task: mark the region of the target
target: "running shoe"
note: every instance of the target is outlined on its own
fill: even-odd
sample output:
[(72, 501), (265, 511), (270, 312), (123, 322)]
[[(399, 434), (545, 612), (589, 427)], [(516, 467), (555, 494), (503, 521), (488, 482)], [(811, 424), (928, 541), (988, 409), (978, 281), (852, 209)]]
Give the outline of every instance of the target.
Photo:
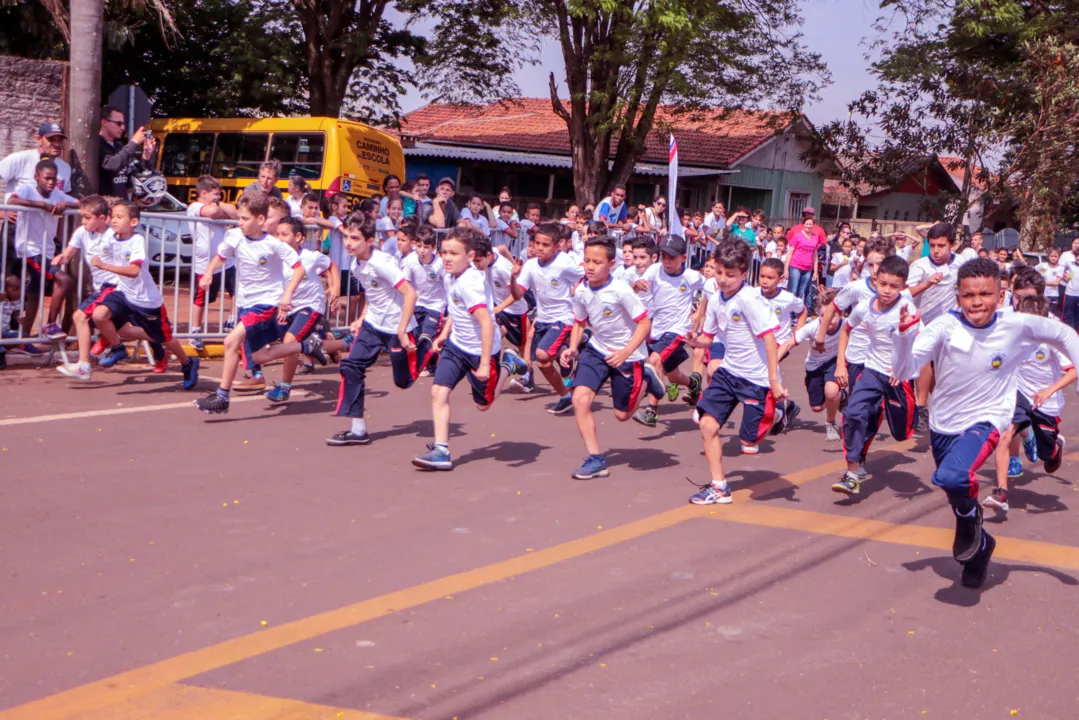
[(1010, 479), (1022, 478), (1024, 473), (1022, 464), (1019, 458), (1015, 456), (1010, 456), (1007, 471), (1007, 477)]
[(96, 357), (103, 355), (107, 351), (109, 347), (106, 340), (102, 337), (98, 337), (96, 341), (92, 346), (90, 352), (91, 356)]
[(275, 383), (274, 387), (265, 393), (265, 397), (272, 402), (278, 403), (288, 401), (290, 396), (290, 390), (283, 387), (279, 384)]
[(758, 444), (751, 445), (747, 445), (741, 444), (741, 453), (748, 455), (756, 455), (760, 453), (760, 449)]
[(696, 406), (703, 389), (703, 381), (700, 373), (690, 373), (688, 391), (683, 397), (684, 402), (691, 406)]
[(1044, 466), (1046, 473), (1053, 474), (1059, 469), (1062, 463), (1065, 444), (1065, 438), (1062, 436), (1057, 436), (1055, 451), (1053, 456), (1045, 461)]
[(200, 353), (205, 352), (205, 346), (203, 342), (200, 338), (190, 338), (189, 343), (194, 350)]
[(428, 378), (433, 376), (433, 374), (428, 368), (424, 368), (418, 375), (419, 378)]
[(639, 409), (633, 416), (633, 420), (645, 426), (653, 428), (657, 426), (658, 414), (654, 408), (650, 406), (646, 406)]
[(533, 376), (531, 373), (527, 373), (522, 376), (516, 376), (510, 380), (511, 384), (525, 394), (531, 394), (535, 389), (535, 385)]
[(507, 374), (514, 376), (524, 376), (528, 371), (528, 364), (519, 356), (517, 352), (509, 348), (505, 348), (502, 352), (501, 360), (500, 364), (505, 370)]
[(961, 563), (969, 562), (978, 552), (982, 543), (982, 525), (983, 517), (981, 505), (975, 505), (974, 512), (972, 516), (964, 516), (956, 515), (956, 526), (953, 544), (953, 556), (955, 560)]
[(920, 433), (925, 433), (929, 431), (929, 413), (927, 407), (920, 406), (916, 406), (916, 421), (915, 430)]
[(230, 317), (225, 321), (222, 332), (226, 333), (230, 332), (234, 329), (235, 325), (235, 318)]
[(242, 380), (235, 383), (232, 389), (237, 392), (248, 393), (265, 391), (266, 384), (262, 373), (255, 371), (251, 377), (246, 377)]
[(102, 356), (99, 362), (100, 367), (107, 368), (113, 367), (114, 365), (129, 358), (129, 354), (125, 346), (121, 344), (113, 347), (108, 350), (106, 354)]
[(963, 586), (970, 588), (978, 588), (982, 586), (987, 578), (989, 565), (996, 543), (994, 538), (990, 534), (982, 532), (983, 540), (978, 551), (971, 560), (964, 564), (961, 579)]
[(425, 453), (412, 459), (412, 464), (419, 469), (449, 471), (453, 466), (451, 456), (447, 449), (436, 446)]
[(825, 429), (826, 441), (833, 442), (839, 441), (841, 438), (840, 432), (836, 423), (832, 422), (826, 422)]
[(298, 374), (311, 374), (315, 373), (314, 364), (308, 361), (302, 361), (298, 370)]
[(784, 431), (786, 424), (786, 403), (776, 406), (771, 427), (769, 433), (771, 435), (777, 435)]
[(367, 445), (371, 443), (371, 438), (367, 433), (359, 434), (347, 430), (336, 433), (325, 441), (328, 446), (334, 446)]
[(556, 403), (556, 404), (548, 409), (549, 412), (556, 415), (564, 415), (573, 412), (573, 408), (572, 395), (568, 393), (562, 396)]
[(1006, 514), (1010, 508), (1008, 501), (1008, 493), (1006, 489), (998, 487), (993, 490), (991, 494), (982, 501), (982, 506), (992, 508), (1000, 511)]
[(866, 480), (869, 475), (868, 471), (865, 467), (864, 463), (860, 463), (858, 468), (856, 472), (857, 479), (861, 482)]
[(183, 381), (182, 385), (184, 390), (190, 390), (194, 389), (198, 382), (199, 377), (198, 373), (201, 360), (197, 357), (191, 357), (186, 365), (182, 366)]
[(46, 324), (42, 329), (43, 334), (47, 337), (58, 340), (59, 339), (66, 339), (67, 334), (56, 322)]
[(679, 386), (674, 383), (668, 383), (666, 390), (667, 397), (669, 401), (674, 401), (678, 399), (679, 393)]
[(572, 475), (573, 479), (584, 480), (589, 480), (595, 478), (609, 476), (608, 462), (603, 454), (597, 455), (589, 455), (582, 464)]
[(167, 358), (162, 358), (158, 360), (155, 360), (152, 367), (152, 371), (156, 374), (162, 374), (168, 371), (168, 362)]
[(1025, 435), (1021, 435), (1022, 444), (1025, 455), (1030, 462), (1037, 462), (1039, 459), (1036, 439), (1032, 430), (1028, 428)]
[(229, 399), (220, 395), (215, 391), (193, 402), (198, 409), (207, 414), (228, 414), (230, 403)]
[(851, 496), (860, 494), (860, 483), (857, 474), (847, 471), (842, 475), (840, 480), (831, 486), (831, 490), (834, 492)]
[(92, 371), (90, 367), (85, 367), (77, 363), (67, 363), (57, 367), (57, 371), (64, 376), (77, 381), (87, 381), (91, 380)]
[(732, 494), (729, 488), (720, 488), (711, 483), (706, 485), (701, 486), (700, 490), (689, 498), (689, 502), (696, 505), (725, 504), (729, 504), (733, 502)]
[(662, 399), (666, 391), (664, 384), (658, 373), (651, 364), (645, 362), (643, 365), (643, 372), (647, 388), (647, 393), (658, 401)]
[(302, 353), (313, 358), (322, 366), (326, 366), (329, 362), (329, 358), (323, 346), (323, 342), (321, 337), (315, 333), (311, 333), (301, 344)]
[(792, 400), (787, 400), (784, 415), (784, 431), (789, 431), (793, 426), (794, 422), (800, 413), (800, 406)]
[(15, 347), (14, 350), (30, 356), (39, 356), (44, 354), (46, 352), (31, 343), (25, 343)]

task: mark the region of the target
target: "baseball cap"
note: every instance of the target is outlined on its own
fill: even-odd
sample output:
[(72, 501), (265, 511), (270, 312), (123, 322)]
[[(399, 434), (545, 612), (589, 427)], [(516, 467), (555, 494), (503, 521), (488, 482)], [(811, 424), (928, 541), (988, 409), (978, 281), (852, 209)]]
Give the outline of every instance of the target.
[(807, 206), (802, 211), (803, 215), (807, 214), (814, 215), (816, 214), (815, 208), (811, 206)]
[(659, 251), (673, 257), (686, 254), (686, 243), (683, 237), (676, 235), (668, 235), (659, 243)]
[(38, 132), (39, 137), (47, 137), (53, 135), (59, 135), (67, 138), (66, 134), (60, 124), (53, 122), (46, 122), (39, 127)]
[(441, 185), (447, 183), (451, 185), (456, 190), (456, 185), (454, 180), (449, 177), (442, 177), (435, 186)]

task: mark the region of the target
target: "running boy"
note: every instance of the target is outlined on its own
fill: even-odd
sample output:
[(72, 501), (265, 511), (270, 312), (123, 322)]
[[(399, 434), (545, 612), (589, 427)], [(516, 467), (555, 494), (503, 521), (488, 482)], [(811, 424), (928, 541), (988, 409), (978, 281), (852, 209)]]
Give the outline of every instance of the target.
[(527, 290), (533, 290), (536, 299), (537, 309), (530, 355), (531, 360), (538, 363), (540, 371), (560, 398), (548, 411), (559, 416), (571, 412), (573, 407), (571, 396), (554, 364), (570, 333), (573, 320), (572, 293), (583, 275), (583, 269), (559, 249), (561, 227), (553, 222), (537, 226), (532, 242), (536, 255), (522, 265), (516, 264), (510, 278), (510, 290), (514, 300), (521, 300)]
[(354, 339), (348, 357), (339, 362), (342, 381), (336, 412), (337, 416), (350, 418), (350, 429), (338, 432), (325, 441), (331, 446), (366, 445), (371, 443), (364, 416), (366, 370), (375, 364), (384, 349), (390, 356), (394, 385), (404, 390), (412, 386), (418, 375), (414, 359), (416, 347), (412, 331), (415, 327), (414, 313), (417, 297), (416, 291), (391, 256), (377, 249), (377, 238), (373, 221), (361, 212), (354, 212), (342, 226), (345, 246), (352, 259), (350, 271), (364, 292), (367, 303), (363, 315), (352, 322), (350, 329)]
[[(661, 398), (665, 390), (653, 367), (646, 362), (647, 353), (642, 345), (649, 336), (651, 322), (644, 306), (627, 284), (611, 277), (615, 259), (615, 246), (606, 237), (596, 236), (586, 241), (584, 256), (585, 281), (577, 286), (573, 296), (574, 324), (568, 345), (561, 353), (560, 362), (565, 367), (570, 367), (574, 359), (578, 360), (572, 392), (576, 422), (589, 455), (572, 476), (576, 479), (585, 480), (609, 476), (608, 461), (601, 451), (591, 405), (602, 386), (609, 380), (615, 416), (620, 423), (629, 420), (646, 390), (656, 398)], [(586, 325), (592, 332), (578, 358), (578, 347), (585, 335)]]
[[(476, 247), (473, 262), (477, 269), (485, 273), (487, 282), (491, 287), (493, 299), (495, 304), (494, 313), (502, 334), (503, 342), (515, 348), (520, 355), (524, 356), (528, 333), (529, 323), (527, 302), (523, 299), (514, 299), (510, 289), (510, 279), (514, 269), (513, 263), (498, 252), (486, 252), (486, 246), (481, 243)], [(531, 379), (521, 379), (530, 384)]]
[(934, 403), (930, 410), (930, 442), (937, 467), (932, 483), (945, 490), (957, 519), (952, 556), (963, 565), (962, 582), (966, 587), (980, 587), (986, 579), (995, 541), (982, 527), (982, 512), (978, 500), (977, 470), (993, 450), (1015, 415), (1015, 373), (1031, 352), (1043, 343), (1065, 355), (1072, 366), (1079, 365), (1079, 336), (1065, 324), (1027, 313), (997, 314), (1000, 297), (999, 270), (993, 260), (977, 259), (966, 262), (959, 270), (957, 289), (959, 311), (951, 311), (924, 328), (916, 316), (902, 315), (896, 342), (894, 377), (909, 377), (927, 362), (933, 361), (937, 372)]
[[(827, 441), (832, 442), (842, 439), (836, 422), (840, 401), (840, 388), (835, 379), (835, 372), (840, 339), (839, 332), (844, 319), (840, 313), (834, 313), (826, 330), (824, 351), (818, 351), (811, 346), (805, 361), (805, 384), (811, 408), (816, 413), (826, 410), (825, 436)], [(821, 322), (819, 309), (818, 317), (797, 330), (794, 334), (779, 350), (781, 356), (787, 354), (796, 345), (813, 342)], [(820, 307), (828, 307), (834, 300), (838, 290), (826, 288), (818, 293), (817, 302)]]
[(437, 241), (435, 231), (428, 224), (418, 228), (415, 233), (414, 251), (407, 256), (401, 266), (405, 277), (418, 294), (414, 315), (416, 323), (416, 336), (415, 371), (419, 374), (432, 372), (437, 360), (436, 354), (432, 351), (432, 347), (441, 330), (447, 305), (447, 294), (443, 262), (436, 249)]
[[(81, 227), (75, 231), (64, 251), (54, 257), (51, 264), (62, 268), (69, 264), (76, 251), (81, 251), (83, 260), (90, 266), (92, 291), (83, 301), (78, 308), (88, 316), (92, 315), (94, 309), (108, 293), (112, 292), (116, 287), (118, 279), (116, 275), (91, 265), (92, 257), (105, 258), (109, 251), (110, 240), (109, 233), (109, 208), (106, 200), (98, 195), (88, 195), (79, 200), (78, 205), (80, 213)], [(101, 355), (108, 347), (102, 338), (89, 351), (90, 356)], [(57, 370), (70, 377), (74, 377), (70, 372), (77, 371), (77, 367), (65, 370), (62, 366)]]
[(757, 290), (745, 284), (752, 257), (752, 250), (741, 240), (728, 239), (721, 242), (715, 251), (718, 292), (715, 302), (708, 307), (703, 334), (689, 337), (690, 345), (707, 348), (711, 346), (713, 339), (721, 337), (725, 344), (724, 364), (714, 372), (710, 383), (698, 400), (696, 411), (712, 482), (690, 497), (691, 504), (731, 504), (732, 496), (723, 469), (720, 430), (740, 403), (744, 406), (739, 435), (743, 453), (753, 455), (759, 453), (759, 442), (772, 428), (776, 405), (787, 398), (787, 392), (780, 383), (778, 369), (778, 348), (774, 335), (777, 325), (774, 315)]
[(485, 255), (491, 254), (490, 241), (483, 231), (475, 227), (458, 227), (452, 229), (442, 241), (440, 264), (444, 269), (445, 294), (448, 298), (448, 310), (445, 325), (435, 341), (435, 348), (440, 354), (432, 389), (432, 411), (435, 439), (428, 451), (412, 460), (413, 465), (424, 470), (452, 470), (452, 460), (449, 447), (451, 410), (449, 400), (452, 391), (464, 378), (468, 379), (475, 405), (481, 411), (489, 410), (509, 375), (527, 372), (527, 365), (512, 349), (501, 350), (501, 335), (495, 331), (493, 294), (483, 272), (471, 265), (477, 249)]

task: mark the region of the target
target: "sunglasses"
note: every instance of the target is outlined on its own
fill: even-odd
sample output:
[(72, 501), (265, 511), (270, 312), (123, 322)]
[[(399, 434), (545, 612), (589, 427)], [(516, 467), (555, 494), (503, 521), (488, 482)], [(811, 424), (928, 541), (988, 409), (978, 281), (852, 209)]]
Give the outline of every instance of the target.
[(126, 121), (124, 120), (117, 120), (107, 119), (106, 122), (114, 124), (121, 127), (126, 125)]

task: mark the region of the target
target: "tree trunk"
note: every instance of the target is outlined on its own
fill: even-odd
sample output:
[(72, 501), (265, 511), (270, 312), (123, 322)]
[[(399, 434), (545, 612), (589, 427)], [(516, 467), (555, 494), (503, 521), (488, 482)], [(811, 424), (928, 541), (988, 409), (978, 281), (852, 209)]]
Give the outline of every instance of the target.
[(79, 190), (83, 195), (97, 191), (98, 173), (98, 144), (96, 136), (100, 128), (100, 112), (101, 102), (100, 91), (102, 68), (104, 9), (104, 0), (70, 0), (71, 18), (69, 113), (68, 130), (72, 154), (84, 170), (84, 179)]

